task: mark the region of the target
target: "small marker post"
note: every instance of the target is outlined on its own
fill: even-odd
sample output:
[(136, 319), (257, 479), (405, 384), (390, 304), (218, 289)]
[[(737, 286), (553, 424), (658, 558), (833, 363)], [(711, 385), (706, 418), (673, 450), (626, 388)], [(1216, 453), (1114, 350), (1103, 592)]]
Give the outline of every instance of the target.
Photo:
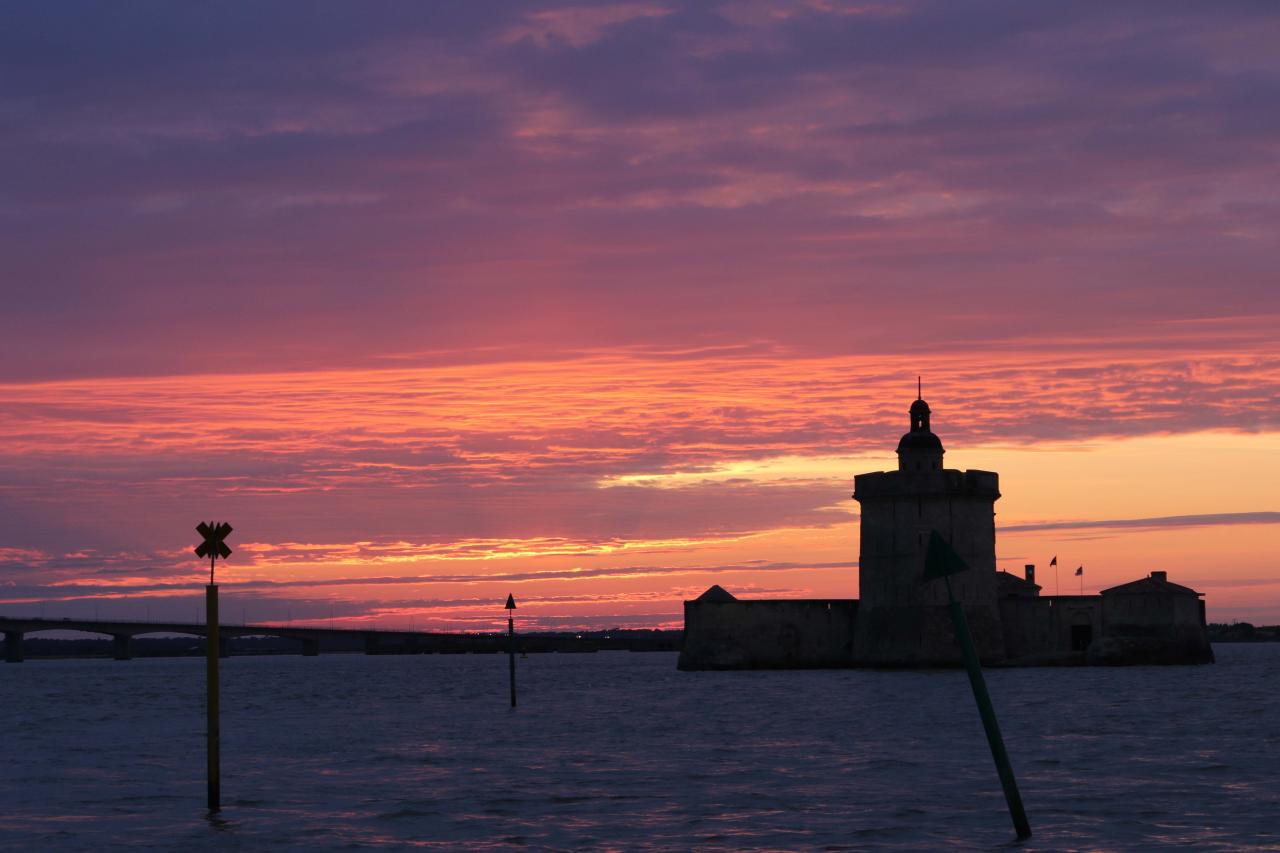
[(219, 685), (219, 656), (220, 644), (218, 620), (218, 587), (211, 582), (206, 588), (207, 727), (207, 804), (210, 812), (220, 812), (220, 708)]
[(516, 605), (512, 594), (509, 594), (505, 607), (508, 614), (510, 697), (511, 708), (515, 709), (517, 702), (515, 672), (515, 641), (513, 616)]
[(220, 557), (224, 559), (232, 553), (224, 541), (227, 535), (232, 532), (232, 528), (227, 522), (210, 524), (202, 522), (195, 528), (204, 540), (195, 550), (197, 556), (210, 558), (210, 578), (206, 590), (207, 728), (207, 804), (210, 812), (220, 812), (220, 718), (219, 695), (219, 659), (220, 651), (218, 603), (218, 591), (214, 577), (215, 562)]
[(931, 533), (923, 576), (926, 581), (943, 578), (946, 584), (951, 619), (975, 699), (1019, 841), (1030, 838), (1032, 834), (1009, 758), (1001, 735), (993, 706), (983, 678), (980, 661), (961, 603), (956, 600), (950, 582), (951, 575), (970, 568), (936, 530)]

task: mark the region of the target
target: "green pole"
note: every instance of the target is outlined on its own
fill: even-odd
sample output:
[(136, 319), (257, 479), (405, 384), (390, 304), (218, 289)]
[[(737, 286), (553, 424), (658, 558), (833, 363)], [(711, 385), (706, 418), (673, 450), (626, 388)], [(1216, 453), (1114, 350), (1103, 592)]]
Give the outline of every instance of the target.
[(510, 697), (511, 707), (515, 708), (517, 703), (516, 694), (515, 646), (513, 614), (509, 611), (509, 663), (510, 685)]
[(206, 589), (207, 680), (208, 684), (207, 719), (207, 767), (208, 807), (211, 812), (220, 812), (220, 748), (219, 703), (219, 659), (220, 647), (218, 625), (218, 587), (211, 582)]
[(948, 574), (945, 578), (949, 601), (949, 608), (956, 636), (959, 643), (967, 672), (1006, 799), (1018, 839), (1030, 838), (1032, 834), (998, 724), (982, 673), (980, 663), (962, 606), (954, 597)]

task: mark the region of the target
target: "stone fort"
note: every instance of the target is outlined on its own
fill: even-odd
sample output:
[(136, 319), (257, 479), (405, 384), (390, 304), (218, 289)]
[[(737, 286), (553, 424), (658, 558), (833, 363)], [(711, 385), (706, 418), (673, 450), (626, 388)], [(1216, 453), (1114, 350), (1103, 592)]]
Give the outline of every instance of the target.
[(919, 395), (909, 408), (909, 428), (897, 445), (898, 470), (857, 474), (853, 496), (861, 506), (859, 570), (861, 599), (739, 600), (717, 585), (684, 606), (684, 640), (679, 667), (688, 670), (711, 669), (951, 666), (961, 662), (942, 581), (922, 579), (929, 534), (936, 530), (970, 567), (951, 578), (954, 595), (962, 603), (983, 663), (1010, 665), (1205, 663), (1214, 660), (1205, 629), (1203, 594), (1169, 581), (1164, 571), (1090, 595), (1041, 595), (1033, 565), (1026, 565), (1022, 577), (996, 569), (995, 502), (1000, 498), (998, 473), (943, 468), (944, 445), (931, 428), (931, 409)]

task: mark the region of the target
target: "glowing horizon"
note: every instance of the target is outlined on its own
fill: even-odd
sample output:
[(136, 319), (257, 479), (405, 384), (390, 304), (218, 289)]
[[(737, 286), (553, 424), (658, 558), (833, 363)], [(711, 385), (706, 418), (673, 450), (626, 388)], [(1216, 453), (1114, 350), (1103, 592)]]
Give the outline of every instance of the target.
[[(25, 485), (33, 503), (76, 502), (104, 528), (135, 528), (139, 509), (183, 499), (185, 511), (235, 518), (237, 555), (219, 571), (225, 592), (267, 617), (285, 606), (290, 618), (482, 628), (494, 619), (489, 602), (517, 589), (530, 626), (629, 627), (677, 624), (680, 601), (717, 582), (741, 595), (856, 596), (857, 512), (848, 495), (853, 473), (896, 467), (893, 449), (912, 395), (899, 393), (896, 414), (879, 402), (899, 391), (898, 377), (876, 378), (868, 358), (740, 358), (716, 354), (669, 361), (643, 356), (339, 372), (105, 379), (0, 386), (8, 416), (0, 424), (12, 468), (22, 459), (58, 460), (77, 471), (75, 487)], [(997, 366), (975, 358), (960, 372), (937, 367), (929, 382), (941, 392), (964, 387), (972, 412), (934, 396), (934, 426), (948, 447), (947, 466), (997, 470), (1005, 497), (997, 504), (1000, 569), (1020, 570), (1022, 562), (1088, 564), (1087, 585), (1094, 590), (1162, 568), (1210, 595), (1210, 614), (1271, 613), (1256, 600), (1275, 591), (1263, 543), (1280, 519), (1270, 500), (1280, 471), (1280, 430), (1233, 432), (1248, 404), (1223, 393), (1230, 374), (1208, 358), (1178, 397), (1190, 416), (1205, 417), (1196, 383), (1216, 394), (1216, 411), (1197, 431), (1166, 434), (1164, 405), (1151, 422), (1140, 409), (1119, 417), (1062, 417), (1107, 391), (1086, 361), (1061, 354)], [(204, 569), (190, 556), (185, 517), (169, 510), (136, 532), (168, 547), (107, 550), (85, 538), (73, 552), (0, 550), (6, 567), (30, 566), (26, 591), (11, 581), (3, 603), (30, 608), (54, 601), (74, 607), (189, 598)], [(1150, 400), (1141, 383), (1170, 381), (1157, 370), (1162, 354), (1132, 356), (1123, 374), (1108, 366), (1115, 392)], [(1033, 385), (1048, 375), (1058, 375), (1053, 393), (1025, 391), (1011, 405), (999, 394)], [(182, 391), (194, 381), (219, 399), (217, 416)], [(999, 374), (1000, 388), (980, 394), (964, 377)], [(328, 537), (306, 537), (313, 511), (330, 520)], [(94, 502), (123, 487), (130, 493), (106, 511)], [(1207, 553), (1232, 556), (1230, 573), (1203, 560)], [(51, 429), (30, 431), (32, 409)], [(139, 478), (138, 465), (160, 467)], [(864, 421), (846, 412), (868, 408)]]
[(764, 0), (719, 6), (691, 2), (422, 6), (277, 13), (157, 8), (141, 30), (128, 12), (84, 5), (74, 15), (23, 8), (2, 34), (0, 89), (12, 106), (0, 190), (0, 341), (0, 613), (186, 614), (203, 577), (192, 527), (200, 520), (230, 520), (234, 554), (220, 573), (231, 617), (478, 628), (499, 624), (509, 590), (529, 628), (678, 625), (681, 602), (717, 582), (740, 596), (856, 596), (858, 506), (849, 498), (854, 474), (889, 468), (920, 373), (949, 467), (998, 471), (998, 567), (1085, 565), (1088, 590), (1162, 570), (1206, 594), (1209, 619), (1280, 623), (1280, 570), (1267, 548), (1280, 520), (1280, 293), (1277, 283), (1276, 130), (1264, 117), (1280, 83), (1275, 17), (1247, 7), (1124, 9)]

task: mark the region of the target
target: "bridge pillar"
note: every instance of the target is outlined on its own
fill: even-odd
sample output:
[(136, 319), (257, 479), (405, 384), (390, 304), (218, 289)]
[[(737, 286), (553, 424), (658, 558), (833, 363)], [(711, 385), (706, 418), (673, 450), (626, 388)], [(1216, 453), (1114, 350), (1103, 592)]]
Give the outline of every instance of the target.
[(302, 638), (302, 652), (303, 656), (319, 656), (319, 638)]
[(113, 656), (115, 660), (131, 660), (133, 656), (132, 649), (132, 643), (133, 639), (132, 635), (124, 634), (116, 634), (111, 636), (113, 637)]
[(5, 659), (7, 663), (20, 662), (24, 661), (23, 648), (24, 633), (19, 631), (4, 631), (5, 649)]
[(218, 641), (219, 645), (219, 658), (228, 658), (231, 656), (230, 647), (230, 642), (231, 638), (227, 636), (221, 636)]

